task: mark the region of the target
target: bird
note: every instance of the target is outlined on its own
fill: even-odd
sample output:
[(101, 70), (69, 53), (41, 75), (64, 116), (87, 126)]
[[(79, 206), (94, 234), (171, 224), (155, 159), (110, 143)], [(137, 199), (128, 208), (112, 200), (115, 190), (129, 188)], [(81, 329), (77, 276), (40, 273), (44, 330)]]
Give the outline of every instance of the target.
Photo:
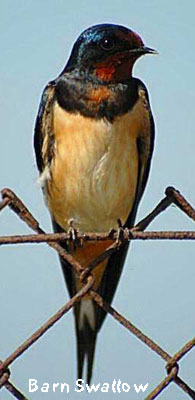
[[(34, 143), (36, 161), (39, 172), (39, 178), (46, 204), (51, 215), (54, 232), (68, 232), (71, 226), (82, 232), (107, 232), (118, 229), (118, 220), (124, 229), (133, 227), (139, 203), (142, 197), (148, 178), (154, 146), (154, 121), (150, 105), (149, 97), (145, 84), (139, 79), (133, 76), (133, 66), (140, 57), (147, 54), (157, 54), (156, 50), (145, 46), (141, 37), (131, 29), (120, 25), (107, 23), (92, 26), (83, 31), (74, 44), (67, 63), (58, 77), (47, 84), (43, 92), (35, 124)], [(87, 382), (91, 382), (97, 335), (106, 316), (106, 312), (95, 304), (88, 293), (74, 307), (75, 326), (77, 343), (77, 378), (82, 379), (84, 365), (87, 364), (86, 370)], [(112, 302), (126, 258), (129, 242), (125, 242), (121, 247), (106, 260), (100, 263), (92, 272), (94, 280), (93, 289), (98, 292), (108, 304)], [(109, 246), (107, 241), (90, 241), (80, 245), (63, 244), (64, 248), (85, 268)], [(62, 269), (70, 297), (74, 296), (81, 288), (81, 283), (76, 274), (65, 261), (61, 259)]]

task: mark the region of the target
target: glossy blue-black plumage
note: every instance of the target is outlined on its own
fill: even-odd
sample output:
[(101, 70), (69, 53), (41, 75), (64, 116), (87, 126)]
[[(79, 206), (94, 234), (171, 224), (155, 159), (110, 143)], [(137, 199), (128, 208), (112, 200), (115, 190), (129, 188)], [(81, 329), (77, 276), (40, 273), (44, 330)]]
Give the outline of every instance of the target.
[[(111, 54), (116, 52), (117, 48), (121, 51), (129, 50), (135, 48), (137, 44), (137, 39), (140, 39), (140, 43), (142, 43), (141, 39), (131, 30), (125, 27), (120, 25), (110, 24), (98, 24), (100, 25), (95, 25), (85, 30), (78, 38), (74, 45), (69, 59), (65, 68), (63, 72), (67, 72), (70, 70), (84, 66), (88, 68), (95, 62), (102, 60), (106, 55), (105, 49), (103, 51), (99, 45), (104, 38), (113, 39), (116, 43), (117, 47), (111, 50)], [(125, 39), (125, 34), (127, 38), (132, 33), (132, 37), (131, 41)], [(123, 37), (120, 36), (123, 34)]]

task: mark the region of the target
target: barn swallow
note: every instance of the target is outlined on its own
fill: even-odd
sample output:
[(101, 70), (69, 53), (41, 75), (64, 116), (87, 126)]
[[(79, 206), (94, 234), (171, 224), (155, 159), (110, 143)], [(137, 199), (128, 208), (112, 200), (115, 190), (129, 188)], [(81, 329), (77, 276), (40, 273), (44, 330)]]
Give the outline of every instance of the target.
[[(110, 24), (101, 24), (89, 28), (82, 33), (74, 44), (70, 57), (61, 74), (54, 80), (48, 83), (43, 93), (36, 121), (34, 141), (37, 165), (40, 173), (40, 179), (48, 208), (50, 212), (55, 232), (68, 231), (72, 220), (75, 227), (82, 232), (105, 232), (118, 227), (116, 220), (120, 219), (123, 227), (131, 228), (134, 224), (137, 208), (144, 191), (149, 174), (154, 142), (154, 125), (147, 90), (142, 81), (131, 76), (135, 61), (145, 54), (156, 54), (155, 50), (145, 46), (139, 35), (126, 27)], [(77, 342), (78, 378), (82, 377), (84, 360), (87, 359), (87, 382), (91, 380), (96, 337), (107, 314), (95, 304), (90, 295), (86, 295), (74, 308)], [(93, 270), (94, 288), (107, 302), (111, 304), (124, 264), (129, 244), (127, 243)], [(74, 248), (63, 245), (85, 267), (108, 247), (108, 242), (87, 242), (82, 246)], [(63, 273), (71, 298), (81, 287), (80, 280), (72, 269), (61, 259)]]

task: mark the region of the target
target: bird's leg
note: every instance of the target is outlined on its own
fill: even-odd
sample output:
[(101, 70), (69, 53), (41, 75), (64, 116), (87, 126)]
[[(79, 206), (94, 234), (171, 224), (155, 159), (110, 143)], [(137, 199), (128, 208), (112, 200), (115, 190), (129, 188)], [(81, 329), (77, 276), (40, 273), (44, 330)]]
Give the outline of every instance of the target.
[(113, 228), (109, 230), (108, 235), (110, 239), (114, 239), (115, 234), (117, 233), (116, 229)]
[(124, 229), (122, 223), (120, 219), (117, 219), (118, 228), (117, 233), (117, 237), (116, 242), (118, 245), (123, 241), (124, 237)]
[(116, 233), (116, 242), (118, 246), (125, 238), (126, 240), (126, 233), (125, 235), (126, 229), (127, 228), (124, 228), (120, 219), (117, 219), (118, 228), (117, 230), (115, 229), (114, 228), (109, 231), (109, 236), (110, 238), (114, 238)]
[(77, 247), (82, 245), (82, 243), (80, 239), (78, 239), (78, 237), (79, 229), (76, 229), (74, 226), (74, 219), (70, 219), (68, 222), (69, 226), (68, 232), (66, 233), (68, 233), (70, 238), (69, 240), (70, 246), (72, 243), (73, 247), (74, 252), (77, 248)]

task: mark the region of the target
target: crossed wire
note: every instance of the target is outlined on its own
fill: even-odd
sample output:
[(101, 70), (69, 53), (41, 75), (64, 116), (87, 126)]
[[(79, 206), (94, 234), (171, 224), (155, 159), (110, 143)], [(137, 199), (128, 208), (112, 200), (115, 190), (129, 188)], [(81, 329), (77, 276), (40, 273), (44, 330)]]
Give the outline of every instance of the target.
[(156, 231), (144, 232), (150, 223), (162, 212), (172, 204), (174, 204), (189, 217), (195, 221), (195, 210), (183, 196), (179, 191), (172, 187), (168, 187), (165, 192), (165, 196), (151, 212), (135, 226), (131, 229), (119, 229), (119, 233), (78, 233), (77, 239), (83, 242), (96, 240), (101, 241), (107, 240), (110, 241), (110, 245), (102, 254), (92, 261), (86, 269), (70, 254), (59, 243), (66, 240), (71, 244), (72, 238), (71, 233), (46, 234), (40, 226), (38, 222), (23, 203), (10, 188), (1, 190), (2, 198), (0, 205), (0, 212), (7, 206), (19, 216), (36, 234), (30, 235), (22, 235), (0, 236), (0, 245), (32, 243), (46, 243), (51, 247), (56, 250), (59, 254), (79, 276), (82, 284), (82, 289), (74, 296), (24, 342), (12, 353), (3, 361), (0, 361), (0, 389), (4, 387), (16, 398), (20, 400), (28, 400), (27, 397), (10, 382), (10, 371), (8, 367), (42, 336), (46, 332), (84, 296), (88, 293), (97, 304), (101, 308), (115, 319), (158, 355), (166, 361), (166, 367), (167, 375), (159, 384), (144, 400), (150, 400), (155, 399), (172, 381), (181, 388), (190, 398), (195, 399), (195, 390), (191, 389), (178, 375), (179, 370), (179, 366), (178, 362), (195, 346), (195, 337), (184, 345), (179, 351), (172, 356), (170, 355), (156, 343), (107, 303), (104, 300), (93, 288), (94, 279), (92, 273), (93, 269), (100, 263), (125, 244), (129, 240), (153, 240), (157, 239), (166, 240), (195, 240), (195, 231)]

